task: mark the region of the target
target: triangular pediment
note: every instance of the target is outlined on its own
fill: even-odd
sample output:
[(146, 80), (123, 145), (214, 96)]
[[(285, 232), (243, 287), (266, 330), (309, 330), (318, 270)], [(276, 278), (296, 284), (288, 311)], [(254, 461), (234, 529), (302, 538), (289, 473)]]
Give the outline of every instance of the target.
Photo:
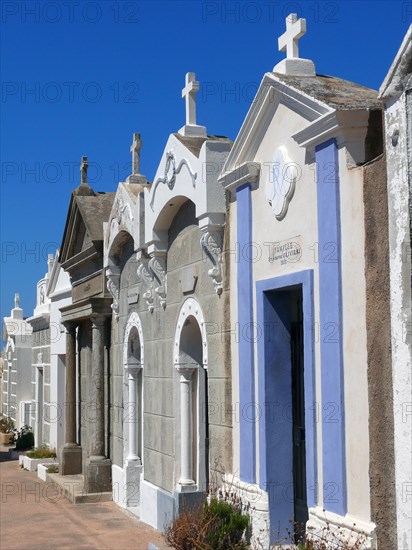
[(74, 192), (72, 195), (61, 247), (61, 263), (63, 264), (75, 256), (80, 254), (87, 255), (87, 251), (93, 252), (102, 250), (103, 236), (103, 223), (108, 221), (115, 193), (94, 193), (88, 196), (78, 195)]
[[(282, 75), (275, 73), (265, 73), (256, 95), (248, 112), (223, 169), (223, 174), (230, 172), (245, 163), (253, 161), (256, 153), (280, 105), (292, 113), (299, 115), (302, 119), (301, 131), (310, 126), (316, 121), (336, 112), (352, 112), (373, 109), (380, 109), (380, 103), (376, 91), (358, 84), (338, 78), (320, 75), (312, 76), (299, 76)], [(285, 132), (284, 125), (279, 125), (279, 132)]]
[(65, 230), (61, 249), (62, 249), (61, 259), (63, 263), (77, 255), (93, 245), (90, 233), (87, 228), (81, 212), (77, 204), (76, 200), (72, 200), (70, 205), (68, 217)]
[(223, 173), (229, 172), (245, 162), (253, 161), (256, 152), (280, 104), (286, 105), (288, 109), (299, 114), (310, 123), (331, 110), (327, 105), (306, 93), (291, 86), (279, 79), (272, 73), (265, 73), (256, 95), (248, 112), (224, 166)]

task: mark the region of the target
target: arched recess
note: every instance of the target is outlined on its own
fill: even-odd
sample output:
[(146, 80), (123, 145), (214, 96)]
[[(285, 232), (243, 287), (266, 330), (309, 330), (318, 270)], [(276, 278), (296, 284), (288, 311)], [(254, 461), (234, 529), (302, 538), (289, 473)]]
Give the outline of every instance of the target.
[(135, 242), (133, 236), (128, 231), (122, 230), (116, 232), (108, 235), (109, 242), (105, 246), (105, 263), (107, 282), (107, 288), (113, 299), (112, 308), (116, 321), (119, 319), (119, 307), (121, 268), (121, 259), (125, 249), (130, 242), (133, 242), (133, 247), (135, 247)]
[(128, 427), (128, 435), (127, 462), (135, 462), (142, 465), (143, 445), (143, 376), (144, 356), (143, 333), (140, 319), (137, 313), (133, 312), (127, 321), (123, 343), (123, 365), (128, 377), (128, 394), (127, 405), (124, 412), (124, 425)]
[(199, 304), (194, 298), (188, 298), (182, 305), (179, 315), (175, 334), (174, 347), (174, 366), (179, 378), (178, 400), (180, 412), (180, 456), (177, 461), (180, 471), (176, 472), (178, 487), (181, 491), (204, 491), (208, 490), (209, 474), (209, 435), (208, 412), (208, 378), (207, 374), (208, 352), (206, 330), (203, 313)]

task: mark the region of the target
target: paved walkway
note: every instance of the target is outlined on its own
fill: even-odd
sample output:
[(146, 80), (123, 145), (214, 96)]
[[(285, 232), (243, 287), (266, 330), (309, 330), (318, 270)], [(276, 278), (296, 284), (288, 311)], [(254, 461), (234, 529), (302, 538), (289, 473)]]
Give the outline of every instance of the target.
[(0, 550), (147, 550), (149, 542), (163, 550), (168, 548), (160, 534), (112, 502), (73, 505), (55, 492), (49, 484), (39, 480), (36, 474), (20, 469), (18, 460), (8, 460), (8, 453), (1, 447), (0, 452), (0, 477), (1, 491), (0, 514)]

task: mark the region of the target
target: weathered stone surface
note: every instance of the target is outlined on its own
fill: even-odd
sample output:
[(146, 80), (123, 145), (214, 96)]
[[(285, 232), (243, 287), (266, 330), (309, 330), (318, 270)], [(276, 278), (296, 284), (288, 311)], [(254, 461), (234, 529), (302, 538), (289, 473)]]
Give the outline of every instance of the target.
[(63, 475), (71, 475), (78, 474), (82, 473), (82, 448), (78, 446), (74, 447), (64, 447), (61, 452), (60, 467), (60, 473)]
[(111, 461), (110, 459), (90, 457), (87, 462), (84, 472), (84, 489), (85, 493), (100, 493), (107, 492), (112, 490), (111, 481)]
[(173, 401), (172, 397), (173, 393), (173, 380), (170, 378), (159, 379), (146, 377), (144, 385), (144, 404), (145, 412), (172, 417), (173, 415)]
[(168, 455), (163, 454), (150, 449), (145, 449), (144, 456), (144, 478), (148, 481), (158, 486), (167, 491), (172, 492), (174, 487), (174, 465), (173, 458)]
[(146, 413), (144, 420), (145, 446), (151, 449), (173, 457), (174, 455), (174, 422), (173, 418), (160, 416)]

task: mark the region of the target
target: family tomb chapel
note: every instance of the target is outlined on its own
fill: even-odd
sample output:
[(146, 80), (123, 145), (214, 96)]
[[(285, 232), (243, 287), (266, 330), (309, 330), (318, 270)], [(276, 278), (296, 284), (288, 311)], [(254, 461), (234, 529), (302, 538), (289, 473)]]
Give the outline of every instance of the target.
[[(266, 547), (276, 542), (286, 544), (287, 531), (294, 521), (296, 540), (305, 528), (340, 530), (347, 535), (364, 533), (371, 549), (378, 538), (380, 548), (394, 547), (391, 529), (377, 529), (375, 521), (379, 515), (378, 499), (370, 497), (372, 488), (383, 498), (391, 498), (391, 481), (370, 434), (380, 425), (376, 407), (382, 406), (381, 371), (390, 368), (389, 325), (381, 325), (389, 313), (385, 271), (387, 247), (383, 202), (375, 198), (386, 193), (385, 165), (382, 159), (382, 115), (378, 92), (336, 77), (317, 75), (313, 61), (299, 58), (299, 41), (306, 31), (306, 22), (292, 13), (286, 20), (286, 33), (279, 38), (279, 48), (287, 57), (266, 73), (224, 166), (219, 181), (230, 194), (230, 241), (237, 244), (237, 261), (230, 264), (230, 319), (240, 327), (238, 337), (232, 339), (232, 377), (233, 399), (240, 402), (240, 410), (248, 411), (233, 428), (233, 475), (227, 476), (227, 487), (252, 504), (252, 535)], [(374, 240), (374, 220), (382, 218), (382, 234)], [(376, 272), (382, 282), (379, 297), (374, 290)], [(390, 453), (391, 437), (378, 441)]]
[[(160, 530), (186, 505), (198, 502), (204, 497), (212, 478), (222, 471), (231, 471), (232, 449), (232, 416), (223, 414), (224, 404), (231, 401), (229, 341), (222, 333), (229, 324), (227, 265), (222, 254), (224, 246), (229, 247), (225, 192), (216, 179), (232, 145), (228, 138), (208, 135), (205, 127), (196, 123), (196, 94), (200, 86), (194, 73), (188, 72), (182, 94), (186, 107), (186, 121), (179, 131), (169, 135), (152, 183), (140, 174), (139, 157), (133, 157), (133, 174), (119, 185), (105, 231), (104, 263), (113, 300), (112, 336), (113, 402), (124, 403), (122, 422), (113, 423), (113, 460), (112, 469), (114, 500), (134, 513), (143, 521)], [(141, 145), (140, 135), (134, 134), (134, 143)]]

